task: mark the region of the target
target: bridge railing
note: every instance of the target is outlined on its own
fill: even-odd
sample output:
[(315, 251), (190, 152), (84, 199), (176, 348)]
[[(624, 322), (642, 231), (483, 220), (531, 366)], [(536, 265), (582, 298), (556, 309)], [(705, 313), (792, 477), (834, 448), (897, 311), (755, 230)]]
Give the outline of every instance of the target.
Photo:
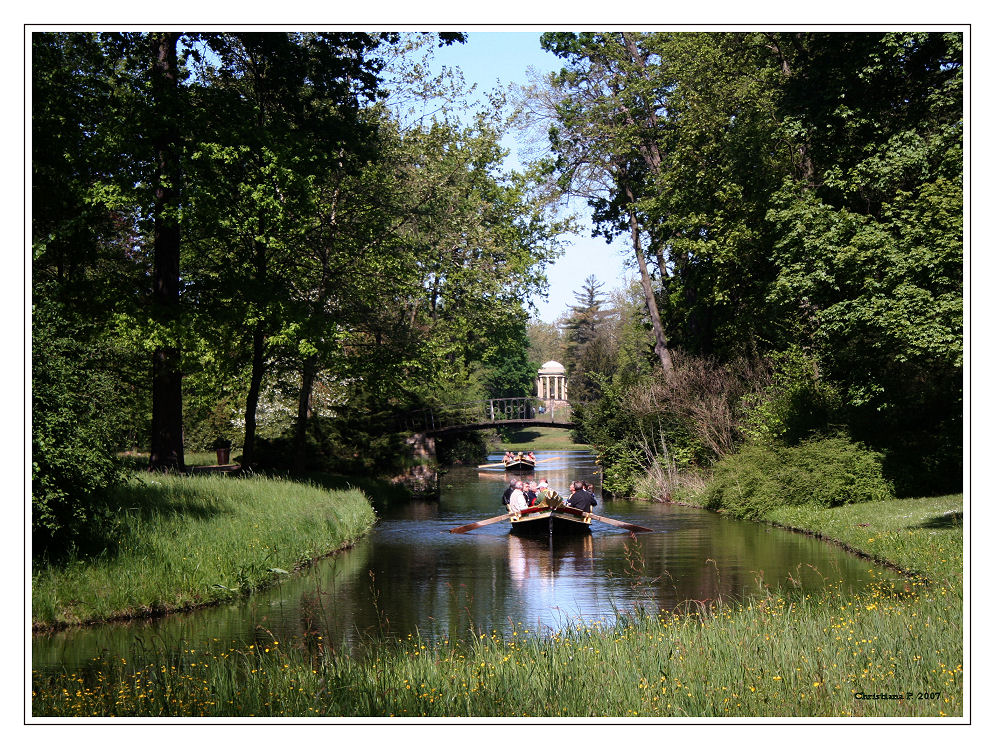
[(409, 415), (409, 428), (418, 431), (433, 431), (471, 424), (493, 423), (498, 427), (502, 421), (529, 421), (537, 423), (570, 423), (571, 409), (569, 404), (563, 401), (556, 401), (533, 397), (519, 397), (517, 398), (500, 398), (451, 404), (419, 411)]

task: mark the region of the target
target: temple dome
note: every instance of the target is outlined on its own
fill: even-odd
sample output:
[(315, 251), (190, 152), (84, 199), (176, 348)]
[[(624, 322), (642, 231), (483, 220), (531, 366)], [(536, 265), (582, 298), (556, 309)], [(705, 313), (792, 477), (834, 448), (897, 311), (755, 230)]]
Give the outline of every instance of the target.
[(565, 367), (557, 361), (550, 360), (544, 363), (540, 368), (538, 372), (539, 375), (565, 375)]

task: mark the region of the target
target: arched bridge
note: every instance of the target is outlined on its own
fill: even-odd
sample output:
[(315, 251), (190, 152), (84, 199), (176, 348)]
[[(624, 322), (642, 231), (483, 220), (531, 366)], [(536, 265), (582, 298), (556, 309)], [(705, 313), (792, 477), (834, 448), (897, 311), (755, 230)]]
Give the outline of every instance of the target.
[(551, 400), (534, 397), (501, 398), (452, 404), (420, 410), (409, 415), (408, 428), (430, 435), (436, 435), (493, 428), (501, 426), (519, 426), (534, 425), (565, 429), (574, 428), (571, 406), (568, 402)]

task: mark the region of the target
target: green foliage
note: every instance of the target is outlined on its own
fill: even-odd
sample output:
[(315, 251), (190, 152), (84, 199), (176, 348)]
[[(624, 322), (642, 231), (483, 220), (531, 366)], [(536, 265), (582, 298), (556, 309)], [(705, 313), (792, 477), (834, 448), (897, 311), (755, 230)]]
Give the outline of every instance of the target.
[(602, 467), (602, 484), (606, 491), (620, 497), (634, 497), (638, 495), (637, 487), (647, 468), (647, 457), (642, 447), (629, 438), (611, 444), (599, 451), (599, 460)]
[[(127, 445), (147, 444), (150, 401), (147, 356), (164, 346), (181, 352), (170, 368), (183, 377), (183, 431), (188, 448), (201, 449), (220, 437), (244, 444), (251, 464), (257, 436), (271, 438), (272, 453), (261, 464), (364, 471), (391, 470), (400, 435), (390, 433), (386, 416), (424, 403), (531, 392), (534, 366), (526, 357), (525, 308), (545, 289), (544, 265), (558, 254), (558, 234), (564, 229), (527, 176), (501, 173), (500, 128), (482, 116), (470, 125), (445, 114), (408, 124), (381, 102), (381, 72), (399, 35), (350, 32), (204, 32), (177, 35), (177, 87), (166, 96), (149, 72), (152, 33), (46, 33), (33, 35), (34, 277), (51, 283), (50, 295), (128, 353), (127, 415), (133, 429)], [(179, 267), (165, 269), (156, 262), (157, 238), (166, 224), (177, 227)], [(177, 303), (158, 315), (149, 279), (181, 279)], [(421, 87), (416, 74), (399, 95), (435, 96), (438, 86)], [(171, 181), (160, 183), (160, 154), (177, 167)], [(462, 34), (430, 35), (442, 45), (466, 39)], [(146, 382), (132, 376), (141, 358)]]
[(482, 431), (474, 431), (465, 433), (436, 438), (436, 455), (440, 465), (473, 465), (485, 463), (489, 448), (487, 433)]
[(32, 340), (32, 549), (34, 556), (62, 557), (71, 547), (84, 546), (107, 531), (113, 521), (105, 506), (105, 493), (124, 478), (115, 454), (122, 427), (119, 402), (122, 386), (116, 374), (114, 351), (105, 345), (84, 343), (81, 329), (69, 329), (54, 309), (44, 304), (33, 309), (35, 325)]
[(825, 435), (831, 432), (841, 415), (842, 401), (832, 384), (819, 376), (818, 363), (798, 348), (794, 348), (773, 357), (774, 371), (771, 383), (763, 392), (749, 395), (746, 400), (747, 408), (742, 431), (746, 437), (762, 444), (792, 446), (814, 435)]
[(635, 254), (656, 265), (652, 279), (641, 266), (643, 282), (652, 282), (671, 348), (728, 362), (738, 358), (792, 357), (801, 348), (820, 369), (811, 379), (785, 369), (763, 403), (754, 402), (753, 436), (790, 443), (834, 424), (887, 455), (886, 469), (905, 492), (958, 490), (962, 473), (963, 275), (963, 39), (960, 33), (887, 32), (585, 33), (560, 32), (543, 35), (543, 46), (564, 59), (565, 68), (553, 80), (556, 124), (550, 136), (561, 186), (588, 198), (598, 232), (610, 239), (631, 233)]
[(599, 283), (594, 275), (590, 275), (585, 280), (580, 290), (573, 293), (578, 304), (571, 306), (569, 315), (563, 323), (566, 356), (565, 365), (570, 386), (570, 397), (579, 403), (599, 398), (596, 375), (610, 375), (614, 369), (612, 345), (607, 324), (607, 312), (602, 306), (605, 300), (601, 290), (603, 283)]
[(882, 476), (882, 455), (847, 439), (837, 437), (825, 439), (811, 439), (793, 447), (774, 447), (750, 444), (737, 453), (726, 457), (716, 464), (713, 477), (702, 497), (705, 507), (752, 519), (763, 518), (767, 512), (777, 507), (810, 504), (827, 507), (887, 499), (893, 495), (892, 485)]

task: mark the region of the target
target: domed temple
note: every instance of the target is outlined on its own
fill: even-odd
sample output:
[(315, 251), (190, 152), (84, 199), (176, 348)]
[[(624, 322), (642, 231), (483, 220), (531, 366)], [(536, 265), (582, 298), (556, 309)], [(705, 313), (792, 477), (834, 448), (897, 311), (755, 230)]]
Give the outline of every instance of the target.
[(567, 383), (564, 366), (558, 362), (551, 360), (544, 363), (538, 371), (537, 384), (537, 396), (541, 399), (563, 401), (568, 400), (567, 389)]

